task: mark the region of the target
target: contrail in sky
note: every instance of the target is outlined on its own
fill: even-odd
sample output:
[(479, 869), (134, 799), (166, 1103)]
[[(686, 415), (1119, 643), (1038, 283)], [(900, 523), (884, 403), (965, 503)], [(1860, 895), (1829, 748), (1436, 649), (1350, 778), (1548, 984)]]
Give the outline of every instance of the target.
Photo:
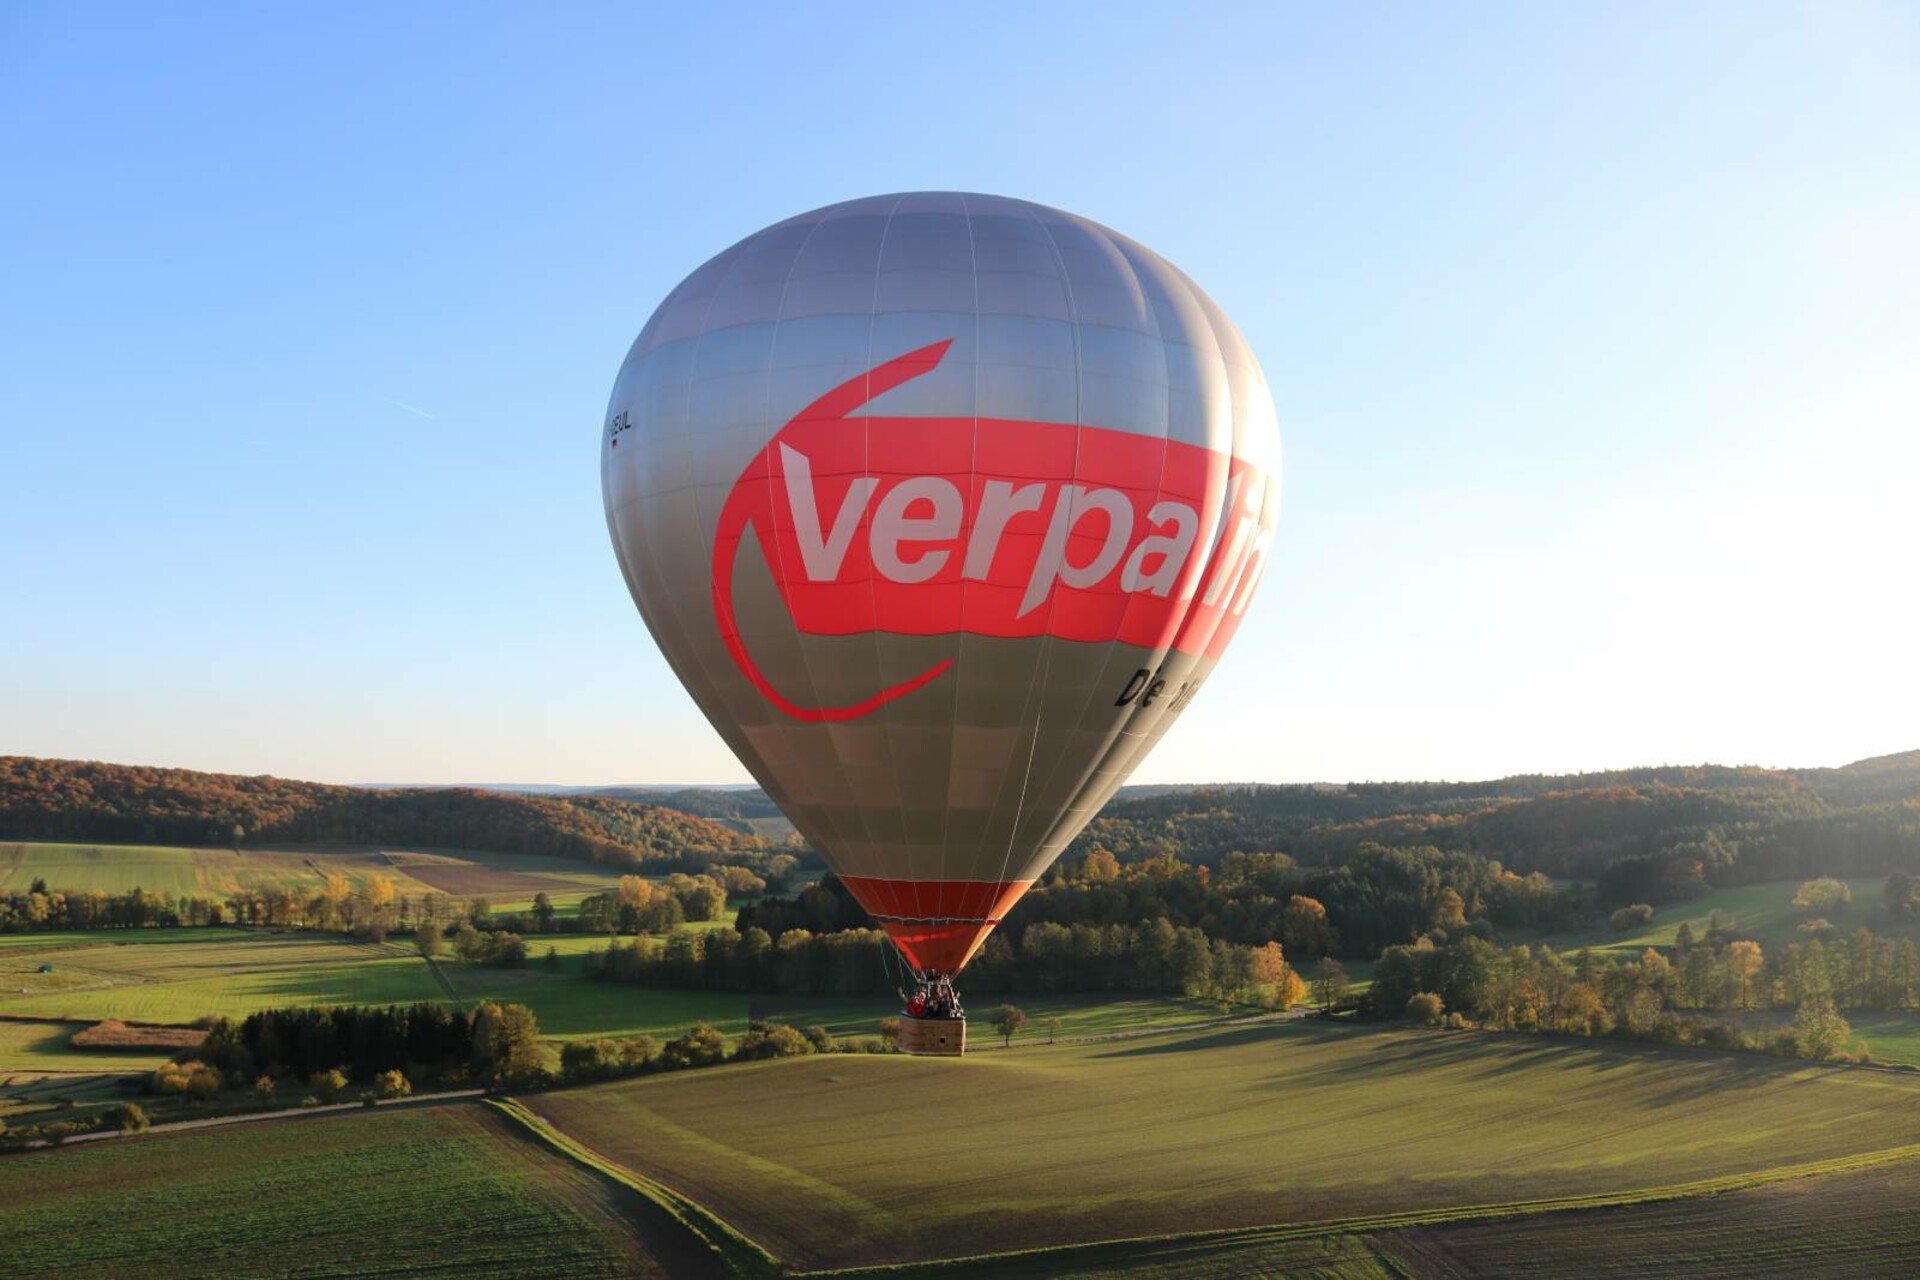
[(388, 401), (395, 406), (429, 420), (437, 420), (436, 415), (405, 402), (397, 400)]

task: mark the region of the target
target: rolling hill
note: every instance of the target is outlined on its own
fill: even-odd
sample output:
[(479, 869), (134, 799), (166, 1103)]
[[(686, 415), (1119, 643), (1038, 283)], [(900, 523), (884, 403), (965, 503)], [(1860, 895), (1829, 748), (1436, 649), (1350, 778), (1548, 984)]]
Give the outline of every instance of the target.
[(760, 841), (732, 827), (668, 807), (612, 798), (535, 796), (464, 788), (382, 791), (274, 778), (14, 756), (0, 758), (0, 840), (93, 841), (226, 847), (329, 842), (538, 855), (582, 859), (616, 866), (681, 865), (696, 871), (721, 856), (759, 849)]

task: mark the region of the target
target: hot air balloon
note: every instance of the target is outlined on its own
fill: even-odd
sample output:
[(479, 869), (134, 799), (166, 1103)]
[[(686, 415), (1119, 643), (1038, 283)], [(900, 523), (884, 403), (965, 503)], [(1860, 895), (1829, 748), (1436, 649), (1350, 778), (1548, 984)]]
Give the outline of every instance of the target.
[(995, 196), (941, 192), (888, 195), (836, 204), (766, 227), (698, 267), (655, 310), (619, 368), (601, 440), (603, 496), (612, 542), (634, 602), (674, 672), (729, 747), (897, 946), (923, 1000), (902, 1036), (906, 1048), (954, 1052), (965, 1042), (950, 984), (1002, 918), (1118, 788), (1205, 683), (1244, 614), (1268, 558), (1278, 508), (1279, 434), (1266, 379), (1238, 331), (1193, 281), (1145, 247), (1095, 223), (1046, 206)]

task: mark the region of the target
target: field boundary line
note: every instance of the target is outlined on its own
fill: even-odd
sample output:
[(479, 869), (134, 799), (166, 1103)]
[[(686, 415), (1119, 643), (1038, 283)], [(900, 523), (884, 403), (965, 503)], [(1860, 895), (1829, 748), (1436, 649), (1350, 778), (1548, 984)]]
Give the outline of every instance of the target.
[(464, 1011), (465, 1003), (435, 958), (422, 954), (422, 958), (438, 985), (454, 1003), (456, 1010)]
[(485, 1089), (476, 1088), (377, 1100), (373, 1109), (358, 1101), (219, 1115), (187, 1120), (156, 1123), (136, 1132), (113, 1129), (104, 1129), (67, 1136), (57, 1144), (45, 1139), (32, 1141), (10, 1150), (0, 1151), (0, 1158), (60, 1146), (72, 1146), (80, 1143), (124, 1139), (134, 1139), (171, 1133), (232, 1126), (238, 1124), (366, 1112), (374, 1109), (424, 1107), (460, 1102), (484, 1097)]
[(488, 1098), (486, 1104), (571, 1160), (633, 1191), (659, 1207), (712, 1251), (730, 1275), (745, 1277), (772, 1277), (786, 1273), (781, 1261), (714, 1212), (678, 1192), (603, 1155), (562, 1131), (516, 1099)]
[(1332, 1236), (1361, 1237), (1424, 1226), (1453, 1225), (1550, 1213), (1622, 1207), (1706, 1197), (1805, 1178), (1859, 1171), (1920, 1157), (1920, 1142), (1883, 1150), (1663, 1186), (1539, 1200), (1452, 1207), (1296, 1223), (1134, 1237), (908, 1262), (790, 1272), (795, 1279), (822, 1280), (831, 1277), (903, 1276), (974, 1272), (997, 1274), (1009, 1267), (1099, 1264), (1106, 1261), (1140, 1261), (1141, 1249), (1238, 1247)]

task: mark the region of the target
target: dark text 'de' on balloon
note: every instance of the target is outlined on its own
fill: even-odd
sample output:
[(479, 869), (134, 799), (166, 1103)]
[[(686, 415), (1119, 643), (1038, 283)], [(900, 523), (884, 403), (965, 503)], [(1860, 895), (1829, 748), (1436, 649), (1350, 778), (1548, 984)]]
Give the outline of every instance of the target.
[(1278, 507), (1279, 441), (1272, 401), (1260, 368), (1231, 322), (1185, 275), (1142, 245), (1086, 220), (1030, 202), (974, 194), (918, 193), (848, 201), (783, 221), (743, 240), (694, 271), (654, 312), (620, 368), (602, 428), (602, 489), (613, 545), (633, 598), (667, 660), (727, 744), (918, 969), (954, 973), (1135, 768), (1204, 684), (1243, 616), (1269, 556)]

